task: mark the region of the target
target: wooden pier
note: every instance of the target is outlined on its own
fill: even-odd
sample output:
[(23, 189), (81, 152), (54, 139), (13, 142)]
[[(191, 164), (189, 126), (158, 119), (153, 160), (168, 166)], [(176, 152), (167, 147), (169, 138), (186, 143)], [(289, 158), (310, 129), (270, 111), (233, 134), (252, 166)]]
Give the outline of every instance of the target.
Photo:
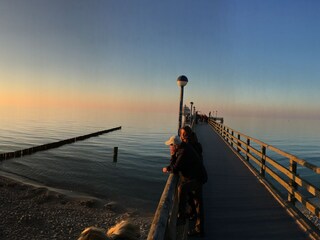
[(224, 118), (222, 117), (212, 117), (210, 118), (214, 121), (219, 122), (222, 124), (224, 123)]
[[(177, 228), (175, 223), (177, 212), (177, 176), (170, 175), (160, 201), (147, 240), (206, 239), (210, 240), (247, 239), (273, 239), (288, 239), (293, 240), (302, 239), (320, 239), (320, 231), (303, 213), (301, 209), (308, 211), (320, 219), (320, 210), (316, 203), (320, 201), (320, 191), (318, 187), (300, 176), (298, 170), (307, 168), (316, 174), (320, 174), (320, 168), (297, 157), (258, 140), (245, 135), (211, 119), (208, 124), (204, 123), (195, 125), (194, 129), (203, 148), (204, 163), (208, 173), (208, 182), (203, 186), (204, 224), (205, 237), (201, 238), (190, 237), (186, 235), (188, 224), (181, 231), (181, 227)], [(269, 151), (278, 154), (283, 158), (288, 159), (286, 165), (282, 165), (269, 155)], [(278, 187), (283, 188), (280, 192)]]
[(287, 211), (272, 195), (222, 139), (218, 134), (211, 129), (210, 125), (205, 124), (203, 125), (197, 125), (195, 129), (199, 139), (203, 146), (203, 150), (204, 162), (208, 172), (208, 181), (204, 186), (203, 190), (205, 218), (205, 239), (224, 239), (282, 239), (308, 239), (308, 235)]

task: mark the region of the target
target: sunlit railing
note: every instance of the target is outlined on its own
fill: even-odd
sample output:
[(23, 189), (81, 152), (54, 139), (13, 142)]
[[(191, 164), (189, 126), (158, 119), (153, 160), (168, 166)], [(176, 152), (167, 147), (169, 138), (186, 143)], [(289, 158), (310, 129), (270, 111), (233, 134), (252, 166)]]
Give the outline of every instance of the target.
[(176, 221), (178, 208), (177, 187), (178, 179), (178, 175), (170, 174), (168, 178), (167, 182), (161, 197), (155, 214), (152, 222), (148, 236), (147, 240), (155, 240), (176, 239)]
[[(257, 175), (267, 181), (268, 184), (275, 193), (282, 198), (283, 202), (288, 203), (301, 213), (306, 209), (311, 213), (318, 218), (320, 218), (319, 204), (320, 202), (320, 191), (316, 184), (318, 183), (311, 183), (304, 177), (300, 173), (307, 170), (313, 172), (313, 176), (320, 173), (320, 167), (316, 166), (313, 164), (254, 138), (250, 137), (222, 124), (209, 119), (209, 123), (213, 128), (239, 155), (246, 162), (250, 165)], [(277, 157), (283, 159), (280, 162), (276, 160)], [(317, 179), (319, 185), (320, 176)]]
[[(180, 239), (182, 240), (187, 238), (187, 231), (188, 225), (181, 226), (177, 229), (176, 223), (178, 212), (178, 189), (179, 176), (171, 173), (168, 178), (163, 192), (161, 197), (156, 211), (149, 231), (147, 240), (173, 240)], [(184, 122), (183, 125), (190, 125), (191, 128), (193, 128), (195, 121), (195, 115), (193, 115), (188, 122)]]

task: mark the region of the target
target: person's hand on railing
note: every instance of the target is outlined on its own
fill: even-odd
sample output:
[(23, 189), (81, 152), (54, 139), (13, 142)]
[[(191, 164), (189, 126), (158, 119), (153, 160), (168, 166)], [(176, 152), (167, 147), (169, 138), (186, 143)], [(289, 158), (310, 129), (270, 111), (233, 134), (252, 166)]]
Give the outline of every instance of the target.
[(164, 174), (165, 173), (169, 172), (167, 168), (168, 167), (164, 167), (162, 170)]

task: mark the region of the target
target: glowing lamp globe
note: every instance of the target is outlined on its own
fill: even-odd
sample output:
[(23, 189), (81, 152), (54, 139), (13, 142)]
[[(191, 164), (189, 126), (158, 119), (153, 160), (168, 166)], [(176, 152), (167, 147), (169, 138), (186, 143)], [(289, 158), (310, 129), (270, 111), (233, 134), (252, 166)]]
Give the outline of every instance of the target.
[(183, 87), (187, 85), (188, 81), (188, 78), (186, 76), (182, 75), (178, 77), (177, 80), (177, 84), (179, 87)]

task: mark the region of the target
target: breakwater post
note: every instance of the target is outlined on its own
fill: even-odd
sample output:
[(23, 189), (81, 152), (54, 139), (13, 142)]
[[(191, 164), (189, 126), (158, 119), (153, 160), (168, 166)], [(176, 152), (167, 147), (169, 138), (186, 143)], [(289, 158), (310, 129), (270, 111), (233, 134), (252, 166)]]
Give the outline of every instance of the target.
[(114, 147), (113, 161), (113, 162), (117, 162), (118, 151), (118, 147)]
[(64, 145), (73, 143), (75, 142), (84, 140), (89, 138), (98, 136), (103, 134), (121, 129), (121, 127), (122, 126), (114, 128), (100, 131), (89, 134), (71, 138), (68, 139), (55, 142), (41, 145), (25, 149), (12, 152), (2, 153), (0, 155), (0, 161), (6, 160), (14, 158), (21, 157), (25, 155), (29, 155), (40, 151), (43, 151), (55, 148), (57, 148)]

